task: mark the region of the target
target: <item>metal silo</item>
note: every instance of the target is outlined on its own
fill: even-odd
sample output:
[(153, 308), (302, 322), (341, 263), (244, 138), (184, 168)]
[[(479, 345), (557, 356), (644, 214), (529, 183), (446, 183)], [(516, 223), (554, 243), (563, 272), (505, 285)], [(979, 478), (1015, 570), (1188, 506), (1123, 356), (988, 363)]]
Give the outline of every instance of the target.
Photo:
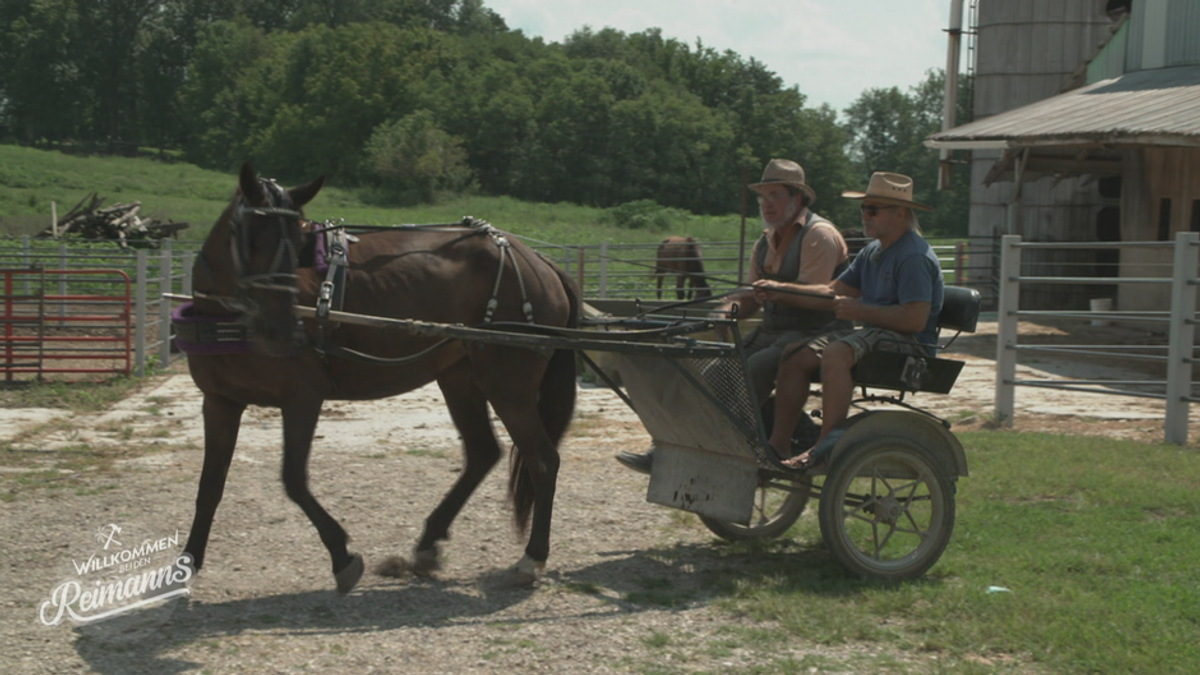
[[(1112, 22), (1106, 12), (1107, 0), (977, 0), (976, 10), (973, 115), (978, 120), (1057, 95), (1075, 83), (1083, 83), (1078, 72), (1110, 35)], [(971, 236), (984, 237), (1005, 233), (1021, 234), (1026, 241), (1094, 241), (1101, 237), (1097, 230), (1100, 210), (1119, 201), (1102, 196), (1095, 180), (1044, 178), (1022, 184), (1009, 177), (985, 187), (984, 182), (1002, 154), (998, 150), (975, 150), (972, 155)], [(1087, 306), (1087, 297), (1096, 288), (1076, 290), (1080, 297), (1067, 297), (1068, 291), (1060, 285), (1052, 289), (1032, 289), (1022, 306), (1058, 307)], [(1055, 251), (1056, 258), (1028, 256), (1030, 263), (1043, 266), (1033, 273), (1049, 273), (1060, 266), (1096, 261), (1093, 254), (1087, 251), (1065, 256)]]

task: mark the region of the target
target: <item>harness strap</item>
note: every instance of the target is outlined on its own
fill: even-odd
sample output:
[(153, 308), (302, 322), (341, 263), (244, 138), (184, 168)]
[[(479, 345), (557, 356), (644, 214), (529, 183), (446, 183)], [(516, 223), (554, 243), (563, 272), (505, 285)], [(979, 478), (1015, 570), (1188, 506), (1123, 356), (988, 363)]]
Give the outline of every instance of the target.
[(329, 237), (327, 259), (328, 266), (325, 281), (321, 284), (316, 305), (316, 321), (317, 327), (315, 349), (321, 353), (328, 353), (333, 327), (328, 318), (330, 310), (341, 311), (344, 303), (347, 270), (349, 266), (348, 257), (348, 239), (344, 230), (337, 229), (317, 235)]
[(528, 297), (520, 267), (507, 237), (488, 223), (483, 222), (479, 226), (481, 231), (486, 232), (499, 247), (500, 252), (498, 269), (492, 295), (487, 304), (483, 325), (490, 325), (495, 311), (498, 306), (498, 297), (505, 267), (505, 258), (511, 262), (516, 276), (522, 299), (522, 309), (526, 322), (530, 324), (534, 323), (532, 307)]

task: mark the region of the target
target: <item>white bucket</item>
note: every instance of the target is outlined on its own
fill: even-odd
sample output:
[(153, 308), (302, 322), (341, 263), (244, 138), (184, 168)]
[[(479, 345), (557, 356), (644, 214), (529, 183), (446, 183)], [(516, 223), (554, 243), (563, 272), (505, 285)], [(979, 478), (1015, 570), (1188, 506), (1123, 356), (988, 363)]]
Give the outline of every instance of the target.
[[(1113, 311), (1113, 298), (1098, 298), (1090, 300), (1090, 312), (1107, 313)], [(1090, 324), (1094, 327), (1102, 327), (1111, 325), (1111, 321), (1103, 319), (1093, 319)]]

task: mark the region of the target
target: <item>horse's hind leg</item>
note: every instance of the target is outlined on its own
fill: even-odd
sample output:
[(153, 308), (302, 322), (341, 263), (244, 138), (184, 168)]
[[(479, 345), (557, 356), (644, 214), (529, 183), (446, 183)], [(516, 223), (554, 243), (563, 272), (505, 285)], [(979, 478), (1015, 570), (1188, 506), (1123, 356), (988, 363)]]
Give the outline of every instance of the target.
[(414, 565), (417, 573), (432, 571), (439, 566), (437, 543), (449, 538), (449, 528), (462, 507), (498, 460), (501, 453), (489, 416), (486, 398), (472, 381), (468, 363), (463, 361), (441, 375), (437, 380), (452, 418), (463, 439), (465, 466), (457, 481), (426, 520), (425, 529), (416, 547)]
[(356, 585), (363, 571), (363, 563), (360, 556), (348, 553), (346, 546), (349, 538), (343, 528), (318, 502), (312, 494), (308, 485), (308, 464), (313, 437), (322, 401), (316, 399), (290, 403), (282, 407), (284, 442), (282, 476), (287, 495), (301, 508), (316, 528), (331, 557), (332, 568), (340, 592), (347, 593)]
[[(524, 577), (524, 581), (532, 583), (548, 558), (552, 512), (560, 458), (544, 429), (537, 413), (536, 400), (522, 400), (517, 396), (499, 401), (493, 399), (492, 404), (513, 440), (517, 454), (511, 479), (514, 507), (517, 511), (518, 525), (523, 524), (522, 511), (527, 515), (531, 507), (533, 517), (524, 557), (517, 564), (515, 571)], [(525, 505), (521, 502), (526, 499), (530, 500)]]
[(205, 394), (202, 408), (204, 424), (205, 446), (203, 465), (198, 489), (194, 519), (184, 551), (190, 555), (197, 571), (203, 565), (207, 543), (215, 513), (222, 497), (227, 475), (239, 432), (241, 417), (245, 409), (245, 405), (215, 394)]

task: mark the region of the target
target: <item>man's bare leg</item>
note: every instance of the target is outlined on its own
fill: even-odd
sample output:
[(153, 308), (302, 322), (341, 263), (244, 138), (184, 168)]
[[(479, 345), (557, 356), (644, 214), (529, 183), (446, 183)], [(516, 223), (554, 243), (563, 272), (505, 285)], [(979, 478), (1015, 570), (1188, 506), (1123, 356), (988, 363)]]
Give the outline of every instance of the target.
[(774, 418), (774, 424), (769, 442), (783, 460), (791, 454), (791, 441), (792, 433), (804, 411), (804, 407), (807, 401), (811, 384), (811, 375), (820, 365), (820, 358), (812, 349), (803, 347), (785, 351), (780, 364), (776, 386)]
[[(855, 362), (854, 352), (848, 343), (834, 342), (826, 348), (820, 360), (822, 387), (822, 428), (814, 448), (841, 422), (847, 417), (853, 392), (853, 379), (851, 370)], [(796, 467), (807, 467), (811, 448), (786, 463)]]

